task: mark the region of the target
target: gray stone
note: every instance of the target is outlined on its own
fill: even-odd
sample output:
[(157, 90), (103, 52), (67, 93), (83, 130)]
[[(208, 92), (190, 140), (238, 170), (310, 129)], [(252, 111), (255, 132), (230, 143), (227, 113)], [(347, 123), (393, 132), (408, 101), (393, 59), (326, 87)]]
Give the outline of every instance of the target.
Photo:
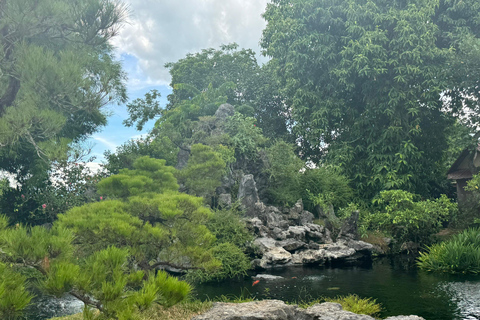
[(316, 304), (306, 309), (303, 313), (306, 315), (305, 320), (367, 320), (376, 320), (372, 317), (367, 315), (362, 315), (353, 313), (348, 311), (342, 310), (341, 304), (335, 303), (326, 302), (321, 304)]
[(312, 213), (308, 211), (303, 211), (300, 215), (298, 220), (298, 224), (301, 225), (305, 225), (311, 223), (313, 223), (314, 217), (313, 213)]
[(232, 203), (232, 199), (231, 194), (223, 193), (218, 196), (218, 205), (222, 208), (230, 208)]
[(258, 238), (254, 240), (253, 244), (258, 247), (259, 251), (264, 254), (272, 249), (277, 247), (277, 243), (274, 239), (267, 237), (261, 237), (263, 238)]
[(263, 255), (262, 260), (266, 261), (269, 265), (285, 264), (291, 261), (292, 257), (292, 254), (284, 249), (280, 247), (276, 247), (271, 249)]
[(293, 254), (292, 257), (292, 263), (295, 264), (314, 264), (318, 263), (322, 265), (325, 260), (325, 250), (321, 249), (319, 250), (304, 250)]
[(289, 235), (287, 236), (290, 238), (292, 238), (300, 241), (304, 241), (305, 239), (305, 227), (301, 226), (290, 226), (288, 230)]
[(215, 117), (219, 120), (226, 120), (226, 118), (227, 118), (234, 115), (235, 111), (234, 107), (231, 105), (226, 103), (221, 105), (220, 105), (216, 112), (215, 113)]
[(292, 252), (302, 248), (306, 246), (307, 245), (303, 242), (295, 239), (290, 238), (281, 241), (277, 243), (278, 245), (279, 246), (290, 252)]
[(417, 316), (413, 315), (409, 315), (411, 316), (395, 316), (386, 318), (385, 320), (426, 320), (422, 317)]
[(255, 280), (264, 280), (268, 281), (279, 280), (284, 279), (284, 277), (271, 275), (269, 274), (256, 274), (258, 275), (251, 277)]
[[(362, 315), (343, 310), (340, 304), (327, 302), (320, 304), (316, 304), (306, 309), (302, 309), (295, 305), (288, 305), (282, 301), (276, 300), (264, 300), (242, 303), (214, 303), (212, 308), (205, 313), (192, 318), (192, 320), (376, 320), (372, 317), (367, 315)], [(415, 316), (390, 317), (384, 320), (424, 320), (423, 318)]]
[(358, 240), (359, 238), (358, 231), (358, 227), (359, 211), (353, 211), (350, 217), (345, 220), (342, 226), (338, 235), (337, 239), (345, 239)]
[(190, 148), (188, 147), (182, 147), (184, 148), (180, 148), (178, 153), (177, 156), (177, 164), (175, 167), (175, 168), (180, 170), (186, 166), (190, 155)]
[(283, 301), (275, 300), (263, 300), (237, 304), (233, 303), (214, 303), (213, 307), (204, 314), (192, 318), (192, 320), (287, 320), (302, 319), (297, 317), (297, 311), (298, 307), (293, 305), (286, 305)]
[(273, 239), (274, 238), (276, 240), (285, 240), (287, 237), (287, 232), (284, 231), (278, 227), (276, 227), (272, 229), (270, 233)]
[(355, 249), (347, 247), (347, 246), (341, 244), (336, 243), (332, 244), (328, 244), (320, 247), (325, 250), (325, 258), (326, 258), (330, 260), (334, 260), (345, 259), (352, 256), (356, 253)]
[(258, 193), (256, 187), (255, 181), (253, 175), (249, 174), (243, 176), (240, 182), (238, 194), (238, 198), (246, 211), (246, 216), (255, 216), (255, 205), (259, 200)]

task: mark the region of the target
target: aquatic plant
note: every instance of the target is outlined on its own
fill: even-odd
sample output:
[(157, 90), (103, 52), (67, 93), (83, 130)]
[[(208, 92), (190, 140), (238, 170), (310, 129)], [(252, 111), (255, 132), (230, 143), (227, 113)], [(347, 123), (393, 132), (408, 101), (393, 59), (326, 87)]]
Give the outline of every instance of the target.
[(426, 252), (421, 252), (417, 264), (423, 270), (436, 272), (459, 273), (471, 273), (475, 274), (480, 273), (480, 229), (472, 228), (454, 236), (450, 240), (427, 247)]

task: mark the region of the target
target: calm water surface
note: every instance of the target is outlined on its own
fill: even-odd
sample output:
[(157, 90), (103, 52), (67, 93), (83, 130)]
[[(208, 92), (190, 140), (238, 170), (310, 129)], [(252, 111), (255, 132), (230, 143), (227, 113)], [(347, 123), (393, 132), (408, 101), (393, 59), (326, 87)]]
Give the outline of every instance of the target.
[[(416, 314), (421, 316), (428, 320), (471, 320), (480, 319), (480, 276), (457, 276), (426, 273), (416, 270), (413, 257), (396, 257), (379, 259), (363, 265), (338, 267), (334, 268), (303, 267), (276, 269), (264, 272), (273, 275), (282, 276), (284, 279), (268, 281), (262, 280), (254, 286), (251, 278), (199, 285), (195, 290), (196, 297), (202, 299), (213, 299), (219, 295), (234, 296), (253, 296), (259, 299), (268, 298), (290, 301), (305, 301), (324, 296), (329, 297), (334, 297), (338, 295), (356, 294), (362, 297), (372, 297), (382, 304), (384, 311), (381, 316)], [(66, 298), (59, 301), (41, 297), (36, 305), (31, 308), (27, 316), (27, 320), (44, 320), (54, 316), (58, 316), (80, 312), (83, 304), (72, 298)]]
[(422, 272), (417, 270), (413, 258), (403, 257), (397, 257), (392, 259), (383, 258), (361, 266), (347, 266), (336, 268), (301, 267), (275, 270), (266, 272), (270, 274), (284, 277), (284, 279), (267, 281), (262, 280), (252, 288), (253, 280), (233, 281), (216, 284), (207, 284), (197, 287), (196, 292), (198, 298), (212, 298), (219, 295), (226, 295), (237, 296), (249, 294), (258, 298), (271, 298), (289, 301), (303, 301), (324, 296), (329, 297), (334, 297), (338, 295), (356, 294), (362, 297), (372, 297), (382, 304), (384, 311), (380, 316), (405, 315), (413, 314), (419, 315), (428, 320), (469, 320), (480, 319), (480, 276), (461, 276), (441, 275)]

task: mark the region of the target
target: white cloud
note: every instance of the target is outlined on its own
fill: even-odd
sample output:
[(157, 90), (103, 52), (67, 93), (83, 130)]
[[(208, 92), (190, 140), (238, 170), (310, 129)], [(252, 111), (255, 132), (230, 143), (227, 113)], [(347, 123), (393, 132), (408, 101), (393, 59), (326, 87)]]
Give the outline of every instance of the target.
[(265, 9), (268, 0), (126, 0), (132, 11), (129, 24), (125, 25), (118, 36), (113, 42), (117, 47), (120, 54), (130, 54), (138, 59), (138, 67), (145, 78), (130, 75), (132, 85), (138, 86), (144, 81), (151, 83), (169, 84), (170, 78), (168, 71), (163, 65), (168, 62), (175, 62), (182, 58), (188, 53), (198, 52), (202, 49), (213, 47), (217, 48), (222, 44), (235, 42), (244, 48), (251, 48), (258, 54), (260, 50), (259, 43), (265, 22), (261, 16)]
[(95, 141), (99, 141), (100, 142), (106, 146), (112, 151), (115, 151), (118, 145), (108, 140), (97, 135), (92, 137)]

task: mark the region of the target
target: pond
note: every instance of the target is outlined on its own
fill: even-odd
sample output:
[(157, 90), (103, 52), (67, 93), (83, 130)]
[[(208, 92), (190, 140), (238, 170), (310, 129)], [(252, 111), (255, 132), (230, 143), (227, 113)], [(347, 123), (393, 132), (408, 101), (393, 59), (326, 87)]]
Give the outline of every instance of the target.
[[(417, 314), (428, 320), (469, 320), (480, 319), (480, 276), (458, 276), (426, 273), (416, 270), (414, 258), (397, 256), (393, 258), (382, 258), (360, 265), (329, 267), (301, 267), (273, 269), (262, 273), (284, 277), (279, 280), (262, 280), (254, 286), (251, 278), (240, 280), (232, 280), (216, 283), (203, 284), (196, 287), (194, 294), (198, 299), (212, 299), (221, 295), (234, 297), (245, 296), (251, 296), (261, 299), (268, 298), (289, 301), (305, 301), (321, 297), (334, 297), (338, 295), (356, 294), (362, 297), (372, 297), (382, 304), (384, 310), (380, 317), (396, 315)], [(62, 299), (59, 304), (45, 298), (40, 298), (44, 300), (29, 311), (28, 320), (42, 320), (52, 317), (81, 311), (81, 304), (72, 299)]]

